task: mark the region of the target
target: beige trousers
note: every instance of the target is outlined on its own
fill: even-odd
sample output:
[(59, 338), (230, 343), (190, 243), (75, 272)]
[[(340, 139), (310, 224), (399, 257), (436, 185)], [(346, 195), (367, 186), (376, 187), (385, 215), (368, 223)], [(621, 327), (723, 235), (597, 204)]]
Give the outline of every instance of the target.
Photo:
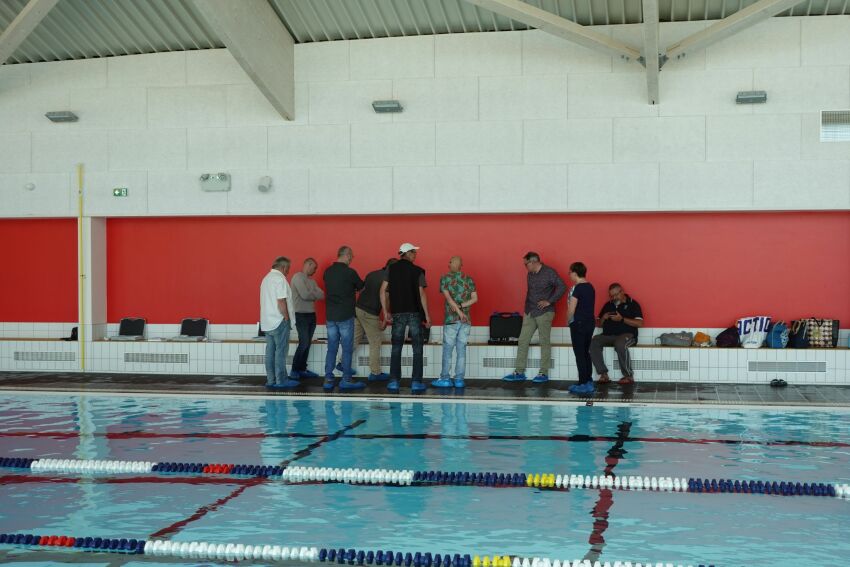
[[(383, 335), (383, 330), (381, 329), (380, 318), (365, 311), (358, 307), (355, 310), (354, 334), (353, 341), (355, 358), (359, 346), (365, 334), (369, 345), (369, 361), (370, 371), (373, 375), (381, 373), (380, 352)], [(356, 367), (356, 357), (351, 364)], [(341, 354), (338, 358), (338, 362), (341, 362)]]
[(539, 332), (541, 353), (540, 368), (539, 372), (548, 375), (551, 371), (550, 367), (551, 361), (551, 330), (554, 317), (554, 312), (548, 312), (536, 317), (532, 317), (526, 314), (523, 319), (523, 323), (518, 343), (515, 368), (516, 373), (525, 373), (527, 364), (529, 345), (532, 338), (535, 332)]

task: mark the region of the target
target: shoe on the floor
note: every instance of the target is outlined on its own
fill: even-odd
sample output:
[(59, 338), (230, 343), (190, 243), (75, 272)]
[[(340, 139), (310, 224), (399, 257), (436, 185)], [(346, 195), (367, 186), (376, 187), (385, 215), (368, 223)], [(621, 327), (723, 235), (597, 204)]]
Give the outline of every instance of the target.
[(276, 383), (272, 385), (268, 385), (267, 388), (273, 390), (279, 390), (292, 389), (300, 386), (300, 382), (298, 380), (286, 379), (281, 382)]
[(347, 380), (343, 379), (339, 384), (340, 391), (356, 391), (365, 388), (366, 384), (352, 380)]
[[(337, 371), (345, 373), (343, 370), (342, 363), (338, 362), (335, 368)], [(356, 376), (357, 374), (356, 369), (352, 368), (351, 368), (349, 372), (350, 377), (351, 376)]]
[(453, 387), (453, 383), (451, 379), (447, 378), (440, 378), (431, 382), (431, 387), (440, 388), (449, 388)]
[(507, 375), (502, 378), (503, 381), (510, 382), (521, 382), (527, 379), (526, 375), (523, 373), (514, 372)]
[(300, 371), (300, 377), (303, 379), (319, 378), (319, 374), (309, 370), (302, 370), (304, 371)]
[(626, 376), (624, 375), (618, 382), (618, 384), (622, 386), (633, 385), (635, 382), (633, 377), (631, 376)]
[(609, 384), (611, 381), (609, 376), (607, 372), (605, 372), (600, 375), (597, 381), (598, 384)]
[(326, 392), (332, 392), (335, 387), (335, 379), (332, 374), (331, 376), (326, 376), (323, 385), (323, 390)]
[(776, 388), (780, 388), (785, 387), (787, 386), (787, 382), (785, 380), (781, 379), (774, 379), (770, 381), (770, 386)]
[(398, 393), (400, 389), (398, 380), (392, 380), (387, 384), (387, 388), (388, 392), (393, 393)]
[(411, 393), (419, 393), (427, 391), (427, 385), (421, 380), (413, 380), (411, 386)]
[(548, 375), (542, 373), (538, 373), (532, 380), (533, 383), (537, 384), (541, 384), (545, 383), (549, 381), (549, 379)]
[(460, 379), (456, 378), (455, 380), (454, 378), (454, 387), (457, 389), (461, 389), (465, 388), (465, 383), (464, 379), (460, 378)]
[(381, 382), (389, 380), (389, 375), (382, 372), (378, 374), (370, 373), (368, 377), (368, 382)]
[(569, 389), (571, 393), (580, 396), (589, 396), (595, 394), (595, 387), (592, 381), (585, 382), (587, 383), (580, 384), (573, 386)]

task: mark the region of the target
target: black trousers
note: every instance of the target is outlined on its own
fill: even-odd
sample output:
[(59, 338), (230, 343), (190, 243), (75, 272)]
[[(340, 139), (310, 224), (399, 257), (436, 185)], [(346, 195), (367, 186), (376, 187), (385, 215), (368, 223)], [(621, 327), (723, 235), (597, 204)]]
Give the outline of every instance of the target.
[(307, 370), (307, 364), (312, 338), (317, 325), (316, 313), (296, 313), (296, 327), (298, 335), (298, 344), (293, 358), (292, 371), (303, 371)]
[(594, 331), (594, 324), (590, 322), (575, 321), (569, 325), (571, 333), (571, 340), (578, 370), (579, 379), (579, 383), (582, 384), (592, 381), (592, 364), (590, 352), (590, 347)]

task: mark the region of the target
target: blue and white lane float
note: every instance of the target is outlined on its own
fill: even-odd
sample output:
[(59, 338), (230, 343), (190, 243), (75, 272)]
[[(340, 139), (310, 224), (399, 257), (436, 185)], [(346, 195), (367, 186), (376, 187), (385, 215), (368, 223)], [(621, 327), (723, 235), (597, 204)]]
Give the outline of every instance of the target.
[[(0, 545), (28, 548), (64, 548), (91, 552), (114, 553), (197, 560), (206, 560), (284, 562), (288, 561), (332, 563), (355, 565), (378, 565), (414, 567), (685, 567), (682, 563), (649, 562), (569, 560), (503, 555), (484, 556), (400, 552), (308, 547), (201, 542), (196, 541), (182, 542), (125, 538), (115, 539), (95, 537), (53, 536), (14, 533), (0, 535)], [(714, 567), (701, 563), (698, 567)]]
[(81, 474), (191, 474), (260, 477), (278, 479), (290, 484), (309, 483), (338, 483), (409, 486), (453, 485), (458, 486), (523, 487), (560, 490), (579, 489), (640, 490), (671, 492), (755, 494), (832, 497), (850, 499), (850, 484), (830, 483), (804, 483), (789, 481), (765, 481), (698, 478), (582, 475), (545, 473), (477, 473), (463, 472), (313, 467), (288, 467), (261, 465), (93, 460), (0, 458), (0, 468), (18, 468), (38, 472)]

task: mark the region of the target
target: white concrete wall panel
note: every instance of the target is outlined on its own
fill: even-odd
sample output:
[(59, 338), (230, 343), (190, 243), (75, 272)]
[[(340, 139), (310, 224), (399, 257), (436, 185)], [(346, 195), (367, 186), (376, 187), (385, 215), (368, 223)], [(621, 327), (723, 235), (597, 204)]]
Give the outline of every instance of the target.
[(270, 167), (348, 167), (350, 163), (350, 125), (322, 125), (269, 127), (268, 132), (268, 158)]
[(850, 65), (850, 15), (838, 16), (806, 18), (801, 19), (802, 65), (806, 66), (837, 65)]
[[(529, 30), (521, 32), (522, 42), (522, 71), (524, 75), (557, 75), (591, 73), (606, 73), (612, 71), (612, 57), (580, 46), (539, 30)], [(611, 34), (607, 29), (602, 32)]]
[(614, 148), (614, 162), (640, 162), (701, 161), (705, 160), (705, 117), (673, 117), (653, 118), (615, 118), (613, 124)]
[(548, 212), (554, 210), (564, 210), (568, 207), (567, 178), (567, 166), (559, 165), (523, 165), (519, 166), (503, 165), (493, 165), (491, 166), (482, 166), (480, 172), (480, 194), (481, 208), (485, 210), (509, 212)]
[(477, 212), (479, 208), (479, 168), (475, 166), (450, 166), (446, 167), (393, 167), (393, 203), (395, 211), (410, 213), (448, 213)]
[(712, 161), (767, 160), (796, 160), (800, 159), (801, 137), (801, 117), (797, 115), (750, 115), (746, 116), (707, 116), (707, 160)]
[(569, 120), (529, 120), (524, 122), (524, 163), (531, 164), (558, 163), (593, 163), (598, 162), (607, 163), (612, 161), (613, 135), (612, 119), (571, 119)]
[(569, 166), (569, 211), (600, 211), (604, 212), (638, 210), (655, 210), (659, 208), (659, 165), (655, 163), (632, 163), (628, 164), (577, 164)]
[(299, 83), (295, 85), (295, 115), (293, 120), (289, 121), (283, 118), (253, 83), (241, 85), (229, 85), (225, 87), (226, 97), (226, 106), (227, 126), (250, 126), (254, 125), (271, 126), (277, 126), (297, 124), (307, 124), (309, 117), (309, 83)]
[(803, 112), (818, 112), (822, 110), (833, 110), (850, 109), (850, 66), (845, 65), (841, 67), (775, 68), (756, 69), (754, 73), (754, 84), (758, 90), (767, 91), (768, 100), (766, 104), (753, 105), (754, 114), (798, 113)]
[(166, 53), (148, 54), (106, 58), (108, 73), (108, 86), (112, 87), (121, 86), (141, 86), (148, 87), (185, 85), (187, 76), (186, 67), (186, 52), (168, 52)]
[(385, 79), (427, 77), (433, 77), (435, 64), (434, 49), (434, 35), (370, 39), (351, 42), (349, 46), (350, 67), (352, 76), (362, 79)]
[(659, 112), (659, 105), (648, 105), (647, 99), (645, 75), (637, 73), (620, 73), (616, 74), (590, 74), (568, 81), (568, 92), (569, 118), (641, 116), (657, 116)]
[(76, 165), (82, 163), (88, 169), (94, 171), (107, 169), (107, 138), (102, 131), (90, 130), (78, 130), (64, 129), (53, 133), (43, 132), (35, 132), (32, 136), (32, 171), (45, 173), (62, 172), (70, 173), (76, 170)]
[(144, 129), (147, 125), (147, 90), (139, 87), (124, 88), (74, 89), (69, 92), (69, 101), (68, 108), (78, 115), (80, 122), (85, 128), (114, 129)]
[(661, 163), (660, 174), (660, 209), (665, 210), (747, 210), (753, 207), (753, 163), (749, 161), (731, 162)]
[(148, 175), (148, 208), (150, 214), (171, 216), (201, 214), (218, 215), (227, 214), (228, 192), (206, 192), (201, 190), (199, 179), (200, 172), (194, 172), (183, 170), (172, 170), (170, 171), (151, 171)]
[(736, 94), (740, 91), (753, 90), (753, 69), (722, 69), (703, 71), (686, 71), (674, 73), (662, 73), (660, 80), (660, 101), (659, 108), (661, 116), (685, 116), (731, 114), (753, 114), (753, 105), (740, 105), (735, 102)]
[(349, 53), (350, 41), (332, 41), (330, 42), (315, 42), (296, 45), (294, 57), (296, 82), (311, 81), (345, 81), (350, 78)]
[(247, 169), (267, 167), (267, 149), (268, 129), (261, 127), (243, 127), (241, 128), (207, 128), (189, 129), (188, 134), (188, 165), (189, 169), (211, 172), (243, 168)]
[(28, 132), (7, 132), (0, 131), (0, 169), (0, 173), (22, 173), (29, 172), (31, 168), (31, 134)]
[(310, 84), (309, 93), (309, 119), (312, 124), (343, 124), (359, 122), (388, 122), (392, 120), (391, 114), (376, 114), (372, 107), (372, 101), (392, 99), (392, 82), (388, 80), (382, 80), (362, 81), (358, 80), (345, 82), (318, 82)]
[(393, 81), (393, 97), (403, 105), (403, 112), (393, 116), (394, 122), (421, 122), (428, 121), (441, 122), (478, 120), (479, 82), (477, 77), (451, 77), (447, 78), (419, 79), (401, 79)]
[(549, 119), (563, 119), (567, 117), (567, 76), (532, 76), (530, 77), (480, 77), (479, 82), (479, 120)]
[(227, 49), (206, 49), (186, 52), (187, 85), (228, 85), (250, 83), (250, 79), (237, 61)]
[(435, 123), (384, 123), (382, 124), (351, 124), (351, 166), (356, 167), (435, 165)]
[(114, 58), (103, 58), (69, 61), (49, 62), (26, 66), (30, 68), (30, 84), (34, 87), (43, 87), (54, 89), (58, 86), (63, 89), (86, 88), (103, 88), (107, 86), (107, 70), (108, 62)]
[[(108, 172), (90, 172), (85, 175), (84, 184), (84, 209), (86, 215), (99, 217), (120, 216), (142, 216), (148, 213), (147, 184), (148, 171), (112, 171)], [(113, 197), (113, 189), (120, 187), (127, 188), (129, 194), (125, 197)]]
[(461, 34), (441, 34), (435, 36), (435, 76), (442, 77), (512, 75), (517, 76), (522, 74), (522, 36), (518, 33), (465, 33)]
[(187, 130), (174, 128), (176, 129), (128, 130), (109, 131), (109, 170), (154, 170), (187, 168)]
[[(7, 217), (61, 217), (76, 216), (77, 212), (76, 198), (77, 192), (76, 181), (72, 188), (71, 180), (72, 175), (68, 173), (49, 174), (39, 173), (28, 173), (26, 174), (10, 174), (0, 175), (0, 215)], [(29, 184), (34, 184), (34, 189), (30, 190), (24, 187)]]
[[(256, 170), (236, 170), (232, 172), (232, 187), (227, 200), (229, 214), (252, 215), (271, 215), (304, 214), (309, 212), (309, 171), (305, 169), (258, 169)], [(259, 179), (267, 175), (272, 178), (272, 189), (265, 193), (258, 190)]]
[(707, 69), (726, 68), (787, 67), (800, 66), (801, 42), (801, 18), (792, 18), (784, 17), (767, 20), (719, 42), (706, 50), (706, 65)]
[(392, 203), (392, 168), (331, 168), (310, 170), (310, 212), (321, 214), (374, 213), (376, 203)]
[(438, 165), (495, 164), (519, 164), (522, 160), (523, 123), (519, 121), (501, 122), (471, 122), (439, 123), (436, 127), (436, 161)]
[(226, 89), (222, 86), (187, 86), (185, 87), (157, 88), (148, 88), (148, 128), (156, 128), (222, 126), (226, 125)]
[(760, 209), (773, 209), (784, 210), (805, 209), (850, 208), (850, 161), (819, 161), (798, 162), (770, 161), (766, 162), (756, 161), (754, 167), (754, 205)]

